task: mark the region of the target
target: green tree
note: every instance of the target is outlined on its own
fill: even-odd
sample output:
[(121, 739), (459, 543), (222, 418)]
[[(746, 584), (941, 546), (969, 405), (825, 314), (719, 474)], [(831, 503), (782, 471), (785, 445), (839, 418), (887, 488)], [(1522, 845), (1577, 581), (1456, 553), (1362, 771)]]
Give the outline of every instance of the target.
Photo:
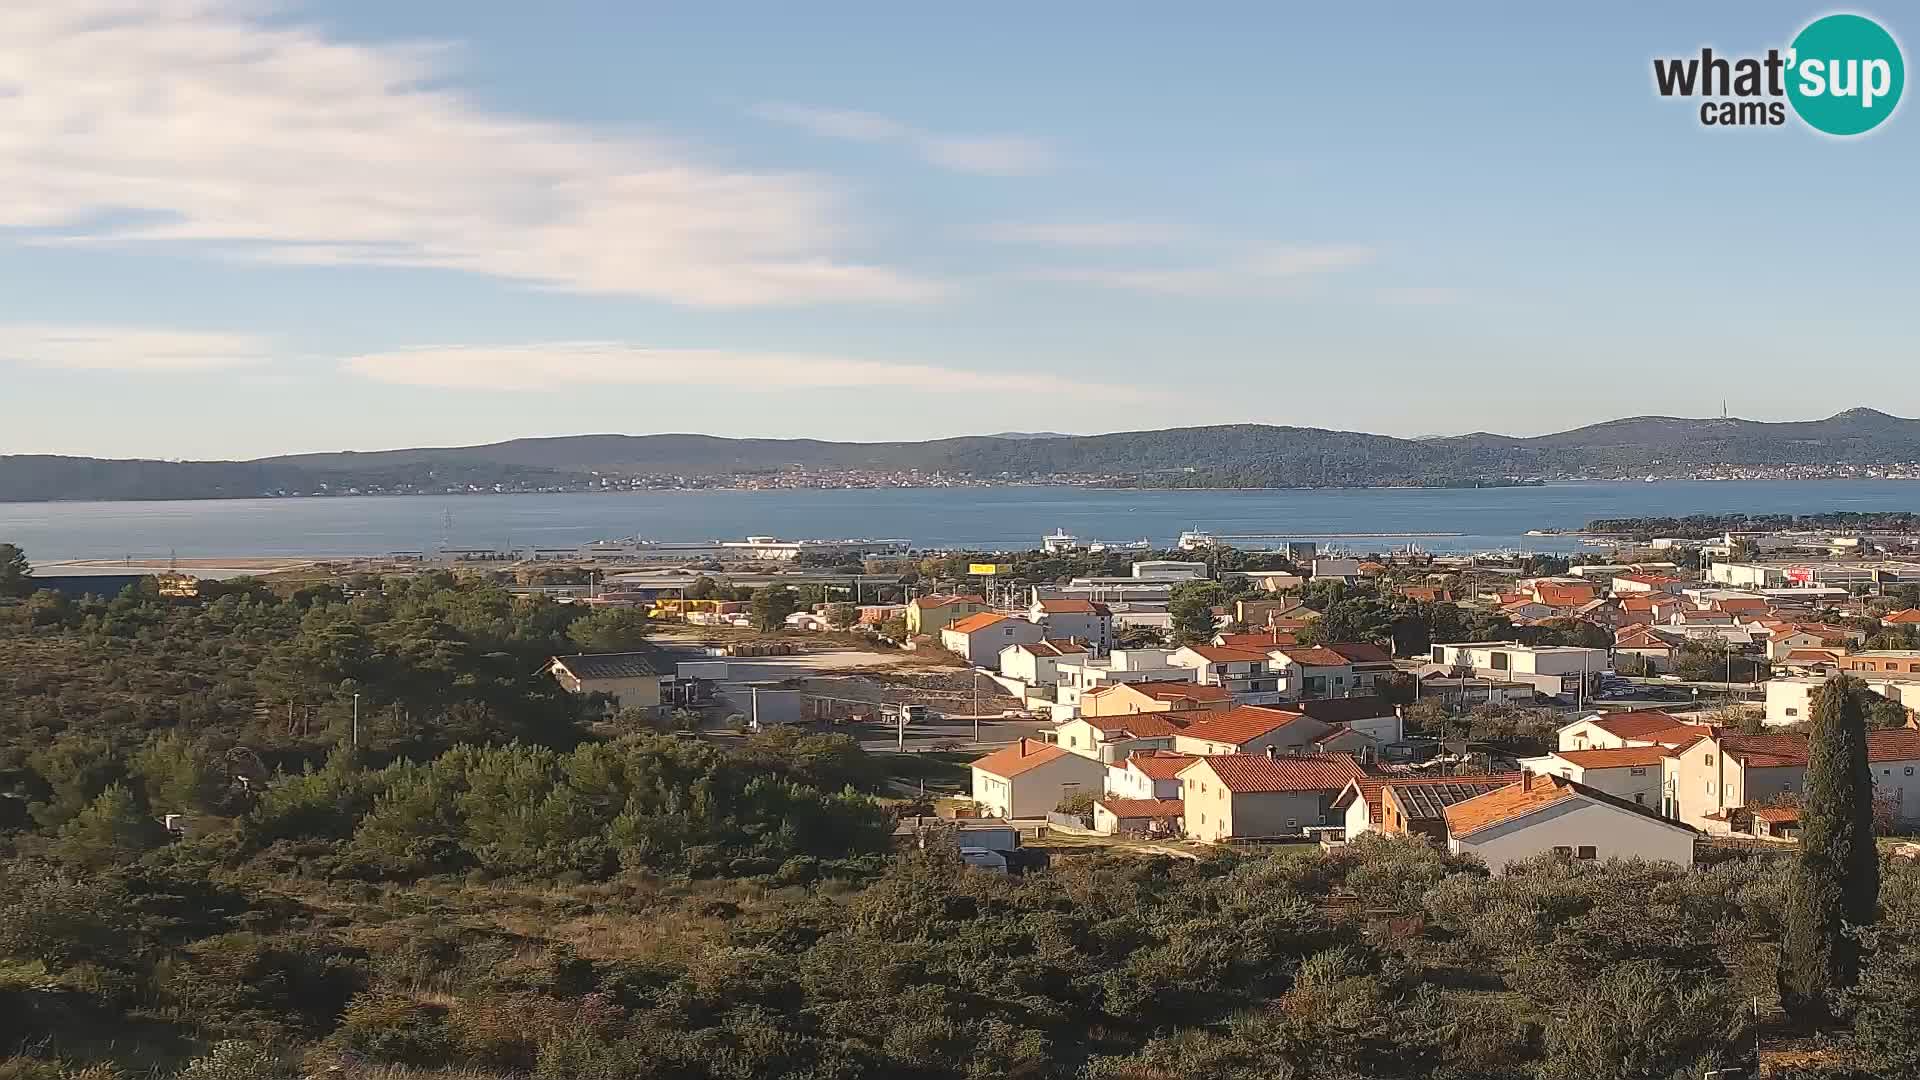
[(93, 868), (100, 868), (131, 860), (165, 842), (166, 832), (140, 805), (126, 786), (116, 783), (104, 790), (95, 800), (61, 828), (53, 850), (63, 861)]
[(148, 805), (158, 812), (210, 811), (216, 809), (226, 789), (223, 771), (205, 750), (176, 732), (169, 732), (151, 741), (132, 758), (130, 772), (144, 794)]
[(769, 586), (756, 591), (750, 603), (751, 616), (754, 626), (763, 631), (772, 631), (782, 628), (788, 616), (799, 610), (800, 599), (792, 589), (785, 586)]
[(1852, 987), (1859, 975), (1860, 945), (1847, 928), (1869, 926), (1876, 918), (1880, 868), (1873, 830), (1873, 780), (1867, 757), (1866, 736), (1871, 691), (1859, 679), (1843, 675), (1832, 678), (1817, 692), (1809, 733), (1809, 751), (1799, 848), (1788, 888), (1779, 980), (1783, 1007), (1799, 1022), (1815, 1026), (1831, 1018), (1829, 994)]
[(845, 630), (852, 626), (859, 620), (859, 610), (854, 604), (842, 602), (827, 605), (824, 614), (825, 620), (830, 627), (837, 630)]
[(574, 622), (567, 630), (568, 637), (585, 653), (602, 653), (634, 651), (645, 647), (648, 620), (644, 612), (637, 608), (609, 608), (594, 612)]
[(24, 598), (33, 592), (32, 572), (23, 550), (12, 543), (0, 543), (0, 598)]
[(1309, 644), (1348, 642), (1376, 643), (1390, 639), (1393, 629), (1393, 614), (1387, 607), (1371, 596), (1354, 596), (1330, 604), (1319, 619), (1313, 620), (1302, 632), (1300, 640)]
[(1202, 581), (1183, 583), (1174, 587), (1169, 606), (1173, 643), (1178, 644), (1195, 644), (1210, 641), (1216, 633), (1216, 623), (1212, 608), (1224, 601), (1224, 592), (1216, 582)]

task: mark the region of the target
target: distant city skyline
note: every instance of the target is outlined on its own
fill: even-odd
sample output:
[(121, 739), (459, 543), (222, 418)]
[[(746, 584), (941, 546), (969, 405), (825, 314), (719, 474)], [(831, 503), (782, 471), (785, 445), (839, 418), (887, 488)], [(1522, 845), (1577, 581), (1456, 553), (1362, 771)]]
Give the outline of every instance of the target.
[[(1643, 414), (1807, 421), (1860, 405), (1920, 416), (1910, 184), (1920, 158), (1912, 116), (1850, 141), (1803, 129), (1711, 130), (1652, 88), (1652, 57), (1779, 46), (1826, 6), (1544, 8), (1515, 4), (1378, 13), (1225, 3), (1205, 13), (1060, 5), (1003, 12), (854, 3), (813, 10), (762, 4), (633, 9), (583, 4), (26, 0), (0, 9), (0, 452), (196, 459), (473, 443), (603, 431), (891, 442), (1009, 431), (1102, 432), (1257, 422), (1422, 437), (1483, 431), (1526, 436)], [(1865, 10), (1902, 35), (1904, 13)]]

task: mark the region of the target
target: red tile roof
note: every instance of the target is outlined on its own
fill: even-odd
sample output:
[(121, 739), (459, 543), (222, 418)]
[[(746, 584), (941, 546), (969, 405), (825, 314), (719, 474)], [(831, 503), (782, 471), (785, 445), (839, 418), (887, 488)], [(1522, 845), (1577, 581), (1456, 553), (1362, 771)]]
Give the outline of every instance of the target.
[(1885, 624), (1895, 625), (1910, 624), (1920, 624), (1920, 608), (1910, 608), (1892, 612), (1884, 616), (1881, 621)]
[(1392, 657), (1387, 651), (1375, 644), (1355, 642), (1326, 643), (1325, 649), (1334, 652), (1354, 664), (1392, 664)]
[(1337, 667), (1350, 665), (1349, 658), (1326, 646), (1312, 646), (1310, 647), (1284, 647), (1274, 650), (1287, 657), (1291, 661), (1304, 667)]
[(1565, 800), (1583, 796), (1595, 802), (1612, 806), (1676, 828), (1694, 832), (1690, 827), (1663, 818), (1650, 809), (1565, 778), (1547, 774), (1535, 774), (1526, 784), (1518, 783), (1447, 807), (1445, 813), (1449, 834), (1458, 838), (1495, 826)]
[(1347, 784), (1367, 775), (1349, 754), (1268, 757), (1264, 755), (1236, 755), (1202, 756), (1182, 771), (1182, 776), (1190, 782), (1195, 769), (1209, 768), (1227, 789), (1236, 794), (1320, 791), (1335, 792), (1343, 790)]
[(1106, 604), (1082, 599), (1041, 599), (1037, 605), (1044, 614), (1108, 614), (1109, 610)]
[(1593, 725), (1615, 736), (1624, 739), (1641, 739), (1653, 733), (1680, 726), (1685, 726), (1685, 721), (1667, 712), (1654, 710), (1607, 713), (1592, 719)]
[(1749, 808), (1749, 812), (1756, 818), (1776, 824), (1798, 822), (1800, 818), (1800, 809), (1791, 807), (1764, 807), (1762, 808)]
[(1197, 683), (1157, 681), (1129, 684), (1145, 695), (1160, 701), (1192, 701), (1198, 703), (1218, 703), (1230, 700), (1232, 694), (1226, 687), (1202, 685)]
[(1135, 769), (1153, 780), (1176, 780), (1180, 771), (1196, 759), (1195, 755), (1191, 755), (1169, 751), (1152, 750), (1148, 751), (1135, 751), (1126, 758), (1127, 767)]
[(1601, 769), (1621, 767), (1643, 767), (1660, 763), (1671, 754), (1665, 746), (1646, 746), (1583, 750), (1564, 750), (1555, 752), (1555, 756), (1586, 769)]
[(1189, 726), (1182, 734), (1194, 738), (1235, 745), (1241, 745), (1305, 718), (1304, 714), (1255, 706), (1242, 706), (1223, 712), (1211, 714)]
[(1503, 786), (1517, 782), (1522, 774), (1514, 772), (1510, 773), (1460, 775), (1455, 776), (1363, 777), (1352, 782), (1332, 803), (1332, 809), (1338, 811), (1350, 806), (1355, 798), (1363, 799), (1369, 807), (1370, 822), (1377, 825), (1383, 820), (1384, 790), (1389, 787), (1440, 786), (1461, 784)]
[[(1807, 736), (1799, 734), (1767, 734), (1753, 735), (1727, 733), (1722, 735), (1720, 744), (1726, 754), (1741, 760), (1750, 767), (1783, 767), (1804, 766), (1807, 762)], [(1912, 728), (1873, 729), (1866, 733), (1867, 755), (1870, 763), (1920, 761), (1920, 730)]]
[(1149, 818), (1177, 818), (1183, 816), (1184, 802), (1180, 799), (1136, 799), (1102, 798), (1098, 803), (1117, 818), (1126, 819)]
[(1000, 622), (1008, 620), (1008, 616), (991, 612), (980, 612), (966, 617), (951, 624), (945, 629), (964, 634), (968, 634), (994, 626)]
[(1217, 634), (1216, 645), (1227, 648), (1264, 650), (1272, 647), (1297, 645), (1297, 634), (1275, 630), (1261, 633)]
[(1124, 715), (1081, 717), (1084, 721), (1108, 737), (1167, 738), (1182, 732), (1187, 726), (1178, 712), (1144, 712)]
[(1032, 769), (1070, 755), (1068, 751), (1057, 746), (1022, 737), (1015, 743), (974, 760), (971, 766), (1002, 778), (1010, 779)]

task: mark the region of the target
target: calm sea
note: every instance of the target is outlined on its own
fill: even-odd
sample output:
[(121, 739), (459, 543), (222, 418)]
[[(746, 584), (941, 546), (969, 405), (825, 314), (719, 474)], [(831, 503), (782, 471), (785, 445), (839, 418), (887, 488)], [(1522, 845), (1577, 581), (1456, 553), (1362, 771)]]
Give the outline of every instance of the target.
[(0, 541), (21, 545), (36, 562), (82, 558), (275, 555), (364, 555), (439, 548), (559, 547), (635, 535), (663, 541), (702, 541), (765, 534), (789, 538), (898, 537), (919, 547), (1030, 548), (1058, 527), (1085, 539), (1121, 543), (1146, 538), (1163, 547), (1189, 528), (1221, 534), (1458, 533), (1344, 542), (1357, 550), (1386, 550), (1411, 541), (1431, 551), (1520, 550), (1567, 551), (1580, 547), (1573, 537), (1526, 537), (1529, 529), (1576, 528), (1595, 518), (1719, 512), (1790, 512), (1910, 510), (1920, 506), (1920, 481), (1768, 481), (1577, 482), (1536, 487), (1451, 490), (1122, 491), (1042, 487), (946, 489), (299, 498), (209, 501), (0, 503)]

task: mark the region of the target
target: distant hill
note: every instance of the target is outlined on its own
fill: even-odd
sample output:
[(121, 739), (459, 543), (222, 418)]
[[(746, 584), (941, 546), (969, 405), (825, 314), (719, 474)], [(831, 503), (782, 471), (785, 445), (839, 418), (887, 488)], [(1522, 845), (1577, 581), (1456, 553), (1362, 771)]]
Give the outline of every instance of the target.
[(1920, 422), (1861, 408), (1816, 421), (1773, 423), (1721, 418), (1633, 417), (1532, 438), (1482, 433), (1415, 440), (1353, 432), (1250, 424), (1179, 428), (1088, 436), (1015, 432), (917, 442), (851, 443), (814, 440), (734, 439), (692, 434), (592, 435), (521, 439), (476, 446), (292, 455), (245, 461), (166, 462), (30, 455), (0, 456), (0, 500), (224, 498), (299, 492), (567, 489), (646, 477), (655, 487), (745, 475), (790, 472), (940, 472), (990, 480), (1061, 479), (1168, 487), (1459, 485), (1509, 482), (1514, 478), (1671, 472), (1708, 465), (1878, 464), (1920, 461)]

